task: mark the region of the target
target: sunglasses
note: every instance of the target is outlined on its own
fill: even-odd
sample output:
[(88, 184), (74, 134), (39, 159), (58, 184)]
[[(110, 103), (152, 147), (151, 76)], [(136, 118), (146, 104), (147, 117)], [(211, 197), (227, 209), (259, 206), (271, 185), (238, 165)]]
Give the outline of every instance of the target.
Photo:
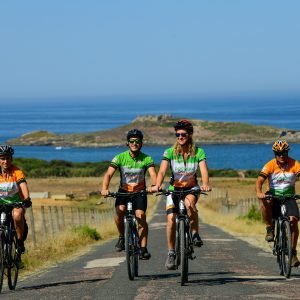
[(128, 142), (131, 144), (135, 143), (136, 144), (140, 144), (141, 142), (141, 140), (137, 139), (130, 139)]
[(274, 154), (277, 156), (284, 156), (284, 157), (288, 155), (288, 152), (287, 151), (279, 152), (274, 151)]
[(188, 134), (186, 133), (176, 133), (176, 135), (175, 133), (176, 137), (180, 137), (180, 136), (185, 138), (185, 136), (186, 138)]

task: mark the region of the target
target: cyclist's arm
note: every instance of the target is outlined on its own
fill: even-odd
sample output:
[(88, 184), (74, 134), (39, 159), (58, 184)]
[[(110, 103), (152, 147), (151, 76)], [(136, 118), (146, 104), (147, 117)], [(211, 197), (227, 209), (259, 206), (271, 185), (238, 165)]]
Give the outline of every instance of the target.
[(19, 185), (19, 187), (21, 191), (21, 193), (23, 197), (23, 199), (28, 199), (29, 197), (29, 191), (28, 186), (26, 182), (27, 181), (22, 181)]
[(207, 165), (206, 160), (202, 160), (199, 162), (199, 166), (201, 174), (202, 184), (200, 188), (204, 191), (210, 191), (211, 189), (209, 185), (209, 177)]
[[(157, 177), (156, 171), (154, 166), (150, 166), (148, 169), (149, 174), (151, 179), (151, 187), (156, 185), (156, 181)], [(150, 193), (151, 192), (151, 188), (149, 188)]]
[(110, 166), (109, 166), (103, 178), (101, 193), (101, 195), (105, 196), (108, 195), (109, 191), (110, 190), (108, 190), (111, 179), (113, 176), (116, 170), (114, 167)]
[(162, 160), (159, 171), (158, 172), (156, 181), (155, 186), (152, 190), (155, 191), (157, 191), (161, 189), (161, 186), (164, 180), (167, 169), (168, 169), (169, 163), (166, 159)]
[(266, 179), (266, 178), (262, 176), (258, 176), (257, 180), (256, 181), (256, 193), (258, 198), (261, 199), (265, 198), (266, 196), (264, 192), (262, 190), (263, 185)]

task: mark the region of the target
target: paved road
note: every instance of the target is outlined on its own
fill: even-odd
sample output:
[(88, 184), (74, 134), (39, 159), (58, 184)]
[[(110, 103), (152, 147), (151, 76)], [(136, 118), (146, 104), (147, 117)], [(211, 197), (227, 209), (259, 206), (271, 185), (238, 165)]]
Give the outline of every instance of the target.
[(135, 281), (128, 281), (124, 253), (113, 252), (115, 240), (102, 245), (93, 246), (92, 250), (76, 259), (54, 267), (46, 272), (36, 275), (19, 282), (16, 291), (9, 291), (5, 288), (0, 299), (123, 299), (231, 299), (300, 299), (300, 273), (297, 269), (293, 269), (291, 279), (287, 280), (283, 277), (278, 275), (278, 270), (274, 256), (226, 233), (215, 227), (204, 224), (200, 224), (202, 231), (202, 236), (205, 243), (204, 247), (196, 250), (196, 259), (190, 263), (190, 269), (189, 282), (184, 286), (180, 286), (180, 279), (178, 271), (167, 271), (164, 267), (166, 256), (165, 227), (165, 218), (164, 203), (161, 202), (150, 224), (150, 244), (149, 249), (153, 255), (150, 261), (140, 261), (140, 275)]

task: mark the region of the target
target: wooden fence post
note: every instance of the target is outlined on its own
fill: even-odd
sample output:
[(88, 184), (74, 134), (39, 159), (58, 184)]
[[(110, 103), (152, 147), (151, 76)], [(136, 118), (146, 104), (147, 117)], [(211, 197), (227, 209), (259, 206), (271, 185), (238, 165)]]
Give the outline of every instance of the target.
[(35, 229), (35, 225), (33, 211), (32, 207), (30, 207), (28, 211), (29, 211), (30, 221), (30, 225), (31, 235), (34, 247), (36, 247), (36, 242)]

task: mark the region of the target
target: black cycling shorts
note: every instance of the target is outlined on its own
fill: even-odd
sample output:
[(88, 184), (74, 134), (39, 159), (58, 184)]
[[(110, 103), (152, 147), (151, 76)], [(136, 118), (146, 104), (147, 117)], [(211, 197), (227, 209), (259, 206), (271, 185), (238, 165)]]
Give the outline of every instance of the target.
[[(146, 212), (147, 208), (147, 197), (146, 193), (144, 194), (139, 194), (135, 196), (132, 202), (133, 204), (133, 211), (140, 210)], [(117, 196), (116, 199), (115, 203), (115, 207), (116, 207), (120, 205), (125, 205), (125, 207), (127, 203), (129, 198), (125, 196)], [(128, 192), (120, 189), (118, 192), (122, 193), (123, 192)]]
[[(292, 217), (297, 217), (299, 221), (299, 209), (296, 200), (290, 199), (292, 200), (290, 200), (286, 202), (287, 216), (289, 217), (294, 216)], [(274, 201), (272, 205), (273, 218), (278, 218), (280, 214), (280, 205), (278, 202)]]

